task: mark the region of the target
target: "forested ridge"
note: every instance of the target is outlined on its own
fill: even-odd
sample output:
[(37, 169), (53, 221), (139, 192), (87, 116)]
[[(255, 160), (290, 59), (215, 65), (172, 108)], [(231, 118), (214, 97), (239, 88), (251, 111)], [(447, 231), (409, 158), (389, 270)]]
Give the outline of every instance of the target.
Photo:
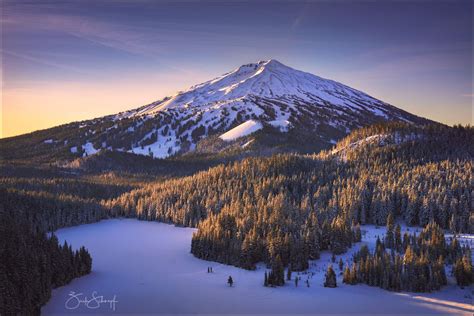
[[(411, 225), (425, 226), (432, 220), (443, 228), (458, 232), (473, 232), (472, 196), (473, 144), (474, 135), (471, 127), (450, 127), (440, 126), (417, 127), (402, 124), (369, 127), (358, 131), (340, 144), (345, 149), (336, 153), (326, 152), (312, 156), (290, 155), (277, 155), (267, 158), (254, 158), (219, 166), (192, 176), (155, 184), (150, 184), (107, 202), (106, 207), (115, 215), (170, 222), (185, 226), (197, 226), (198, 230), (193, 237), (191, 252), (198, 257), (252, 269), (259, 260), (270, 265), (279, 257), (284, 266), (291, 265), (293, 270), (306, 269), (309, 259), (317, 258), (319, 251), (328, 249), (336, 253), (343, 253), (354, 240), (353, 233), (358, 224), (372, 224), (385, 225), (389, 213)], [(371, 135), (389, 135), (380, 142), (361, 142), (350, 148), (346, 146)]]
[[(57, 250), (68, 254), (70, 248), (59, 245), (45, 234), (58, 228), (92, 222), (111, 217), (134, 217), (144, 220), (154, 220), (199, 228), (192, 238), (191, 252), (197, 257), (251, 269), (261, 260), (276, 271), (287, 267), (296, 272), (308, 268), (308, 260), (317, 259), (321, 250), (329, 250), (336, 254), (344, 253), (354, 242), (360, 241), (360, 225), (367, 224), (385, 225), (390, 215), (411, 225), (425, 226), (431, 222), (453, 232), (474, 232), (474, 218), (472, 210), (473, 184), (474, 129), (470, 127), (416, 126), (404, 124), (388, 124), (368, 127), (353, 132), (332, 150), (313, 155), (281, 154), (268, 157), (252, 157), (212, 167), (208, 170), (194, 173), (216, 163), (187, 157), (184, 161), (154, 162), (142, 156), (143, 162), (153, 167), (150, 175), (142, 175), (143, 169), (125, 168), (128, 172), (120, 172), (111, 167), (115, 158), (125, 166), (130, 163), (130, 156), (117, 154), (97, 156), (97, 161), (91, 160), (80, 169), (55, 167), (30, 167), (25, 161), (20, 165), (2, 164), (0, 182), (2, 236), (13, 236), (10, 227), (29, 240), (16, 245), (20, 254), (30, 253), (27, 244), (39, 245), (30, 262), (51, 256)], [(10, 292), (10, 300), (0, 303), (25, 313), (36, 309), (48, 299), (50, 287), (42, 290), (30, 286), (33, 296), (28, 306), (11, 306), (24, 294), (20, 280), (8, 272), (9, 283), (18, 290)], [(52, 282), (51, 287), (64, 284), (88, 269), (69, 269), (63, 282)], [(18, 258), (6, 247), (1, 247), (2, 258)], [(10, 271), (11, 266), (1, 265), (3, 271)], [(282, 282), (279, 275), (275, 280), (275, 286)], [(192, 162), (187, 168), (186, 161)]]

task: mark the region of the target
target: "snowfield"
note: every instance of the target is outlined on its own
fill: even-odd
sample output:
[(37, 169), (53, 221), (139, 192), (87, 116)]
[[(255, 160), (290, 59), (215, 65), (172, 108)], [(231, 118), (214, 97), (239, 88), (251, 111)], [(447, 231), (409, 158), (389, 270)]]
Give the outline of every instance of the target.
[(222, 139), (222, 140), (227, 141), (232, 141), (238, 138), (249, 135), (259, 130), (263, 127), (261, 123), (253, 120), (249, 120), (235, 127), (223, 134), (218, 137)]
[[(257, 270), (249, 271), (195, 258), (190, 252), (190, 240), (195, 229), (183, 228), (156, 222), (147, 222), (130, 219), (114, 219), (91, 224), (57, 230), (57, 237), (62, 241), (66, 240), (75, 248), (85, 245), (93, 257), (93, 269), (91, 274), (73, 281), (68, 285), (54, 290), (51, 299), (42, 309), (43, 315), (86, 314), (113, 314), (126, 315), (149, 314), (291, 314), (349, 314), (356, 315), (379, 314), (404, 315), (411, 314), (472, 315), (472, 289), (461, 289), (451, 283), (438, 292), (430, 293), (396, 293), (364, 285), (346, 285), (341, 282), (342, 276), (338, 275), (338, 289), (323, 288), (324, 271), (330, 262), (330, 253), (322, 253), (321, 259), (313, 262), (308, 272), (300, 273), (301, 281), (297, 289), (292, 281), (280, 288), (267, 288), (263, 286), (264, 266), (259, 265)], [(363, 242), (358, 244), (342, 257), (344, 261), (349, 260), (352, 253), (364, 243), (373, 246), (377, 236), (381, 236), (386, 229), (364, 226)], [(116, 300), (114, 311), (110, 303), (91, 304), (89, 309), (82, 303), (74, 309), (66, 309), (66, 301), (69, 308), (75, 307), (73, 295), (91, 298), (95, 290), (95, 297), (103, 296), (103, 300)], [(236, 284), (231, 288), (225, 284), (230, 274)], [(207, 274), (207, 267), (212, 267), (214, 272)], [(304, 283), (309, 278), (309, 289)], [(335, 265), (335, 269), (338, 274), (339, 270)]]
[[(179, 151), (180, 146), (176, 144), (177, 139), (175, 134), (173, 132), (171, 135), (164, 137), (159, 137), (157, 141), (150, 145), (145, 146), (141, 147), (133, 147), (129, 152), (136, 154), (144, 155), (148, 155), (157, 158), (165, 158)], [(145, 136), (148, 137), (149, 135)]]
[(81, 146), (83, 147), (84, 152), (83, 156), (90, 156), (95, 154), (99, 152), (99, 150), (95, 149), (92, 143), (90, 142), (88, 142)]
[(283, 132), (287, 132), (291, 126), (291, 123), (287, 120), (281, 119), (283, 120), (276, 120), (267, 122), (274, 127), (276, 128), (280, 128), (278, 129)]

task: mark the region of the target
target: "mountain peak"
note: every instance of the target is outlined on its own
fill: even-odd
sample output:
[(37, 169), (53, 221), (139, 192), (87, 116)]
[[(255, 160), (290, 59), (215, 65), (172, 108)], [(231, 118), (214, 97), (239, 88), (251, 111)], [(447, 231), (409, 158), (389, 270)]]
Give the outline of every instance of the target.
[(223, 75), (224, 76), (228, 74), (237, 73), (249, 73), (253, 71), (256, 72), (259, 70), (261, 72), (267, 69), (272, 69), (276, 68), (281, 67), (293, 69), (281, 63), (275, 59), (270, 59), (268, 60), (261, 60), (257, 62), (254, 63), (244, 64), (232, 71)]
[(262, 97), (275, 98), (287, 95), (291, 95), (296, 96), (302, 99), (308, 99), (308, 94), (320, 95), (324, 98), (326, 90), (334, 90), (342, 85), (336, 83), (308, 73), (296, 70), (281, 63), (275, 59), (270, 59), (253, 63), (245, 64), (221, 76), (197, 85), (191, 87), (187, 90), (180, 92), (173, 96), (154, 103), (138, 112), (141, 115), (146, 113), (151, 114), (166, 109), (187, 106), (185, 107), (206, 106), (218, 102), (229, 100), (234, 100), (252, 97)]
[(277, 60), (275, 59), (269, 59), (267, 60), (263, 60), (258, 62), (259, 65), (272, 66), (270, 65), (279, 66), (283, 66), (288, 67), (286, 66)]
[[(364, 93), (335, 81), (289, 67), (274, 59), (269, 59), (243, 65), (214, 79), (198, 84), (176, 94), (140, 108), (117, 115), (114, 119), (128, 118), (139, 121), (147, 121), (146, 126), (151, 126), (151, 122), (156, 121), (154, 129), (147, 132), (143, 139), (136, 142), (130, 150), (135, 153), (147, 154), (151, 153), (156, 157), (165, 157), (178, 151), (193, 149), (202, 137), (221, 134), (240, 126), (242, 130), (248, 125), (261, 127), (272, 126), (284, 132), (292, 128), (309, 133), (316, 132), (317, 139), (324, 143), (332, 143), (353, 129), (383, 121), (423, 122), (423, 120)], [(137, 127), (130, 128), (132, 132), (143, 123), (137, 123)], [(151, 145), (146, 145), (154, 139), (158, 139)]]
[(275, 59), (270, 59), (264, 62), (266, 63), (264, 64), (269, 65), (282, 66), (289, 67), (287, 66)]

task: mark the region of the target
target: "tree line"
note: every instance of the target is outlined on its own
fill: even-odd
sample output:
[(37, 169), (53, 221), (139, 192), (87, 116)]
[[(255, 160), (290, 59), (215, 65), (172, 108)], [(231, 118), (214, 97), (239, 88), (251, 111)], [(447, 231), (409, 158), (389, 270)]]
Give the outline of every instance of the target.
[[(1, 204), (0, 212), (0, 315), (39, 315), (42, 307), (50, 298), (52, 289), (67, 284), (74, 278), (90, 273), (93, 260), (87, 250), (83, 247), (75, 251), (65, 242), (62, 246), (55, 235), (48, 235), (44, 232), (33, 230), (27, 217), (19, 216), (15, 209), (10, 207), (6, 209)], [(6, 195), (2, 194), (2, 201)]]
[(467, 246), (461, 247), (456, 237), (449, 244), (445, 240), (444, 231), (435, 222), (430, 222), (419, 235), (406, 233), (401, 237), (399, 224), (395, 227), (390, 218), (387, 224), (387, 234), (383, 240), (377, 239), (376, 246), (372, 254), (365, 245), (354, 255), (351, 267), (346, 266), (343, 275), (343, 283), (350, 284), (364, 283), (373, 286), (377, 286), (387, 290), (396, 291), (427, 292), (438, 290), (447, 283), (445, 265), (450, 264), (453, 268), (453, 273), (459, 286), (466, 286), (474, 282), (474, 276), (472, 270), (471, 251)]

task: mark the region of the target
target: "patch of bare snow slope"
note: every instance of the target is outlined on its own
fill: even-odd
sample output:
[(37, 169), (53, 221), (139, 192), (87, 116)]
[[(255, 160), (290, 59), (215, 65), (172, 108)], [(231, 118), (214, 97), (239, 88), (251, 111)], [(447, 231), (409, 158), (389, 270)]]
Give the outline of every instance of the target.
[(372, 111), (375, 115), (384, 117), (384, 118), (388, 119), (388, 118), (387, 114), (380, 109), (378, 108), (373, 108)]
[(251, 140), (242, 145), (241, 148), (245, 148), (248, 147), (252, 142), (253, 144), (254, 139), (251, 139)]
[(90, 156), (95, 154), (100, 150), (95, 149), (92, 143), (90, 142), (86, 142), (82, 147), (84, 151), (83, 157), (84, 156)]
[(283, 120), (278, 120), (268, 121), (267, 123), (278, 129), (283, 132), (287, 132), (291, 126), (291, 123), (287, 120), (281, 119)]
[(260, 122), (253, 120), (249, 120), (235, 127), (221, 135), (218, 137), (225, 141), (232, 141), (238, 138), (249, 135), (263, 128), (263, 126)]
[[(174, 154), (179, 151), (181, 147), (177, 143), (177, 139), (175, 134), (172, 130), (168, 136), (162, 136), (161, 131), (164, 129), (162, 128), (156, 131), (158, 135), (158, 140), (150, 145), (133, 147), (129, 152), (136, 154), (143, 155), (151, 156), (154, 158), (165, 158), (170, 156)], [(144, 139), (150, 136), (154, 131), (153, 131), (145, 135)]]

